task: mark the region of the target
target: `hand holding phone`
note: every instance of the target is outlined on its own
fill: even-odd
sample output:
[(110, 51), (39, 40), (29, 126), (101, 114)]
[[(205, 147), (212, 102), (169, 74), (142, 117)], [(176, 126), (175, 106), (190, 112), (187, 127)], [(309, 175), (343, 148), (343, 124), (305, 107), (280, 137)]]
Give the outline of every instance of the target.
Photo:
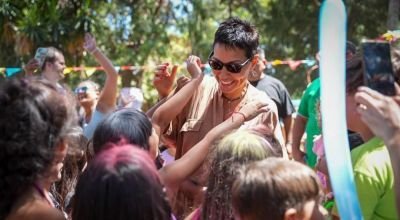
[(362, 43), (363, 62), (364, 68), (364, 79), (365, 85), (385, 95), (389, 96), (393, 96), (396, 94), (394, 74), (391, 60), (390, 47), (389, 43), (384, 41), (366, 41)]
[(36, 51), (34, 58), (38, 63), (40, 68), (41, 67), (42, 67), (46, 57), (48, 50), (47, 48), (39, 47)]

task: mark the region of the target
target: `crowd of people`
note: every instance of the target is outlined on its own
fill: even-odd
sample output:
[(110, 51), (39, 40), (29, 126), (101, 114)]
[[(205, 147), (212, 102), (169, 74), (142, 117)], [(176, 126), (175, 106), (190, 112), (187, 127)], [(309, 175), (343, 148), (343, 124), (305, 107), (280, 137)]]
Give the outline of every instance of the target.
[[(90, 80), (81, 81), (74, 90), (62, 83), (65, 60), (61, 51), (53, 47), (47, 47), (43, 60), (33, 59), (25, 66), (25, 77), (5, 79), (0, 86), (0, 219), (71, 219), (75, 220), (130, 219), (165, 219), (212, 220), (315, 219), (340, 218), (330, 184), (330, 178), (324, 153), (320, 101), (320, 82), (318, 77), (306, 88), (297, 113), (284, 83), (266, 73), (267, 58), (259, 45), (259, 34), (252, 24), (238, 18), (231, 18), (221, 23), (216, 31), (208, 60), (213, 75), (204, 75), (202, 62), (198, 56), (190, 55), (186, 61), (187, 77), (176, 78), (177, 66), (162, 63), (155, 70), (153, 84), (159, 95), (159, 101), (145, 113), (140, 110), (140, 102), (127, 98), (132, 91), (128, 88), (122, 89), (118, 100), (118, 74), (112, 63), (96, 44), (96, 38), (90, 34), (85, 35), (84, 49), (104, 68), (106, 79), (103, 87)], [(355, 183), (363, 219), (399, 219), (400, 200), (400, 89), (396, 82), (396, 96), (386, 96), (365, 86), (362, 60), (356, 45), (347, 41), (346, 54), (346, 115)], [(393, 59), (394, 72), (399, 75), (398, 60)], [(306, 142), (303, 147), (300, 142), (306, 135)], [(393, 58), (400, 58), (393, 48)]]

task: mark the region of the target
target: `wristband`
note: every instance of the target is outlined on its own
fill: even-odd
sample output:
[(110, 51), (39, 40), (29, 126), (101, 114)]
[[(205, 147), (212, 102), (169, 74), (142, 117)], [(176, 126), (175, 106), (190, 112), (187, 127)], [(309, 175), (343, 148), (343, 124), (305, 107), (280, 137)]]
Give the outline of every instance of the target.
[[(240, 114), (243, 118), (243, 122), (247, 121), (246, 120), (246, 117), (244, 113), (240, 112), (233, 112), (234, 115), (235, 113)], [(233, 116), (232, 118), (232, 123), (233, 121)]]

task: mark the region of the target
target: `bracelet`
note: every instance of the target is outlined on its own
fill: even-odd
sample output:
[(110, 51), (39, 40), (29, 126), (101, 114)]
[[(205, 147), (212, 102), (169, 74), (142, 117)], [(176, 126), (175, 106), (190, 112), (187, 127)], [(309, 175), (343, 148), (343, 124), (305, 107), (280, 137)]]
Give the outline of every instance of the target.
[[(241, 115), (243, 118), (243, 122), (247, 121), (246, 120), (246, 117), (244, 113), (240, 112), (236, 112), (238, 111), (234, 112), (233, 111), (232, 115), (236, 113)], [(232, 118), (232, 123), (233, 121), (233, 116)]]

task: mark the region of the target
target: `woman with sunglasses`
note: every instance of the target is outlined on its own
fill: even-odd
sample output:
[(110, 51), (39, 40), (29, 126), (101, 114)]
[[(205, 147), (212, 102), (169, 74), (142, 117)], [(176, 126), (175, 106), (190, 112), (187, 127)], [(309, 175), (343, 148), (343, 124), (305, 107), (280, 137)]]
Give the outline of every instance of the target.
[[(277, 108), (271, 99), (248, 83), (247, 77), (251, 69), (257, 64), (258, 58), (256, 52), (258, 45), (258, 34), (253, 25), (236, 18), (232, 18), (220, 24), (218, 29), (215, 34), (213, 49), (209, 57), (209, 63), (213, 71), (215, 77), (204, 77), (203, 81), (194, 94), (191, 100), (185, 107), (175, 120), (173, 120), (170, 128), (163, 134), (168, 142), (174, 144), (176, 148), (176, 154), (175, 159), (179, 158), (188, 151), (197, 143), (214, 127), (237, 112), (246, 103), (257, 100), (261, 101), (268, 104), (268, 111), (245, 123), (240, 127), (251, 127), (258, 124), (264, 124), (275, 136), (283, 147), (283, 139), (280, 127), (278, 121)], [(203, 167), (193, 174), (191, 178), (182, 185), (177, 196), (177, 202), (175, 206), (175, 210), (179, 216), (185, 215), (192, 210), (188, 207), (197, 207), (199, 202), (194, 202), (201, 193), (197, 193), (202, 189), (206, 182), (205, 174), (208, 169)], [(158, 67), (154, 84), (160, 95), (165, 96), (171, 89), (175, 74), (173, 71), (171, 75), (168, 71), (168, 65), (165, 64)]]

